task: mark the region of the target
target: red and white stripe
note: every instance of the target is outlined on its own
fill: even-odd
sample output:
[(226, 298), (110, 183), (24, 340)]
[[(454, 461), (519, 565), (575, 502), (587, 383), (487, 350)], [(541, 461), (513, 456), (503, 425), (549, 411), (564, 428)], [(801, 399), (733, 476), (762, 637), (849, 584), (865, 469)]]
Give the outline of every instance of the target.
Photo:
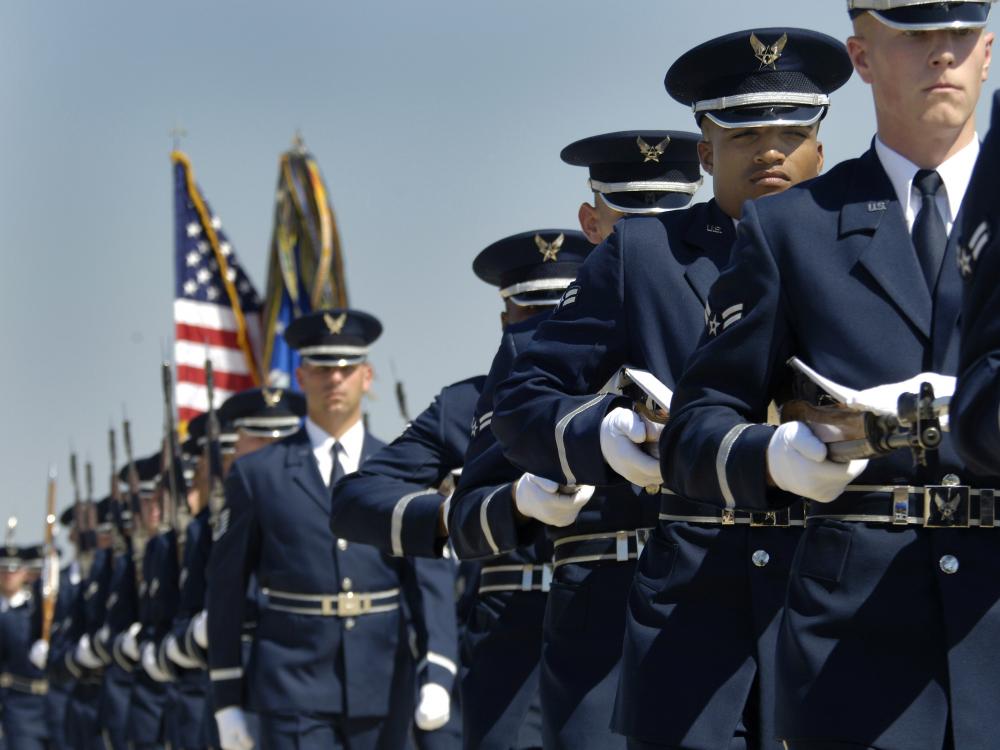
[[(178, 298), (174, 301), (176, 384), (176, 400), (179, 421), (186, 422), (209, 409), (204, 366), (207, 359), (212, 361), (214, 374), (214, 398), (216, 408), (233, 393), (254, 387), (250, 363), (239, 343), (236, 316), (229, 306)], [(247, 313), (245, 318), (252, 351), (259, 351), (261, 332), (259, 314)]]

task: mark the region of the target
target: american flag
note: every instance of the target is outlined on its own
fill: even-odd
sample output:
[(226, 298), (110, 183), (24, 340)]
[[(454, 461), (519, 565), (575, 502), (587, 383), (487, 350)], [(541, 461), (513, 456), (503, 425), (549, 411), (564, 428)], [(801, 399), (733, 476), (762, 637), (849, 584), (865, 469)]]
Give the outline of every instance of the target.
[(175, 182), (175, 272), (176, 282), (174, 309), (175, 331), (176, 399), (179, 420), (183, 425), (208, 408), (204, 364), (207, 358), (213, 362), (216, 407), (232, 393), (259, 385), (258, 355), (261, 335), (260, 322), (261, 302), (257, 292), (239, 263), (217, 217), (212, 212), (195, 182), (190, 162), (185, 154), (176, 151), (172, 154)]

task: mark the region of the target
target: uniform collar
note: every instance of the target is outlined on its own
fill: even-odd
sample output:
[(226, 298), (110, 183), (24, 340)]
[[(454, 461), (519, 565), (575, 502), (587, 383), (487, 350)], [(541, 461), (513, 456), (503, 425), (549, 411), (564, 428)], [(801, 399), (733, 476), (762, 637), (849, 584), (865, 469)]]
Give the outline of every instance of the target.
[(335, 442), (339, 442), (344, 452), (342, 463), (348, 462), (355, 465), (360, 461), (365, 434), (363, 420), (359, 419), (350, 427), (338, 441), (307, 416), (305, 422), (305, 430), (313, 450), (314, 454), (324, 453), (328, 456)]
[[(951, 221), (957, 216), (971, 177), (972, 171), (980, 149), (978, 133), (968, 145), (952, 156), (936, 168), (944, 183)], [(885, 144), (880, 137), (876, 136), (874, 147), (880, 161), (892, 185), (905, 216), (912, 217), (913, 213), (911, 207), (913, 179), (920, 168), (908, 159)]]

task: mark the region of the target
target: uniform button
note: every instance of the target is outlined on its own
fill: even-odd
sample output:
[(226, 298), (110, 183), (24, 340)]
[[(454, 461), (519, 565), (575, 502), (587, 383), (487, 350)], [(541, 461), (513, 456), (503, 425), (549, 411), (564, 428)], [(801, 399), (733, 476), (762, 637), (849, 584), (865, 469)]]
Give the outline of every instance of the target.
[(337, 544), (337, 548), (341, 551), (345, 551), (348, 547), (348, 543), (346, 539), (338, 539)]
[(946, 574), (955, 574), (959, 568), (959, 561), (954, 555), (945, 555), (940, 558), (939, 565), (940, 569)]
[(344, 625), (347, 630), (350, 630), (354, 628), (356, 623), (354, 618), (345, 618)]
[(762, 568), (768, 564), (770, 559), (769, 553), (767, 551), (758, 549), (752, 555), (752, 561), (755, 566)]
[(345, 577), (342, 581), (342, 591), (348, 592), (352, 590), (353, 583), (350, 578)]

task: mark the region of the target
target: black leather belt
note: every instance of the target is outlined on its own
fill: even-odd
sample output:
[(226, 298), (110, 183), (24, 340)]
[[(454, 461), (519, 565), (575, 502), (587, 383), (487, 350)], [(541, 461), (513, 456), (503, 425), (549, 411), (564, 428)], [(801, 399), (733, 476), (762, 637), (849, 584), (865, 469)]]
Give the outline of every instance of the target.
[(348, 617), (392, 611), (400, 606), (399, 598), (400, 590), (397, 588), (384, 591), (362, 593), (358, 592), (340, 592), (336, 594), (305, 594), (265, 588), (261, 590), (267, 597), (266, 608), (273, 610), (298, 614), (337, 617)]
[(483, 593), (507, 591), (534, 591), (549, 592), (552, 576), (552, 566), (547, 564), (537, 565), (524, 565), (510, 564), (506, 565), (483, 566), (480, 570), (478, 593)]
[(603, 561), (624, 562), (638, 558), (652, 530), (651, 528), (636, 529), (562, 537), (554, 542), (554, 567), (570, 563), (605, 562)]
[[(875, 485), (849, 485), (841, 498), (831, 505), (809, 501), (806, 519), (824, 519), (903, 526), (917, 525), (927, 528), (962, 528), (975, 527), (994, 528), (1000, 524), (998, 520), (997, 493), (994, 489), (976, 489), (961, 484), (955, 475), (947, 475), (941, 485), (913, 486)], [(853, 503), (851, 495), (864, 494)]]
[(661, 496), (659, 520), (664, 521), (677, 521), (689, 523), (708, 524), (727, 526), (734, 525), (744, 525), (752, 527), (803, 527), (805, 518), (803, 503), (798, 501), (787, 508), (770, 511), (748, 511), (716, 507), (711, 505), (689, 501), (664, 492)]

